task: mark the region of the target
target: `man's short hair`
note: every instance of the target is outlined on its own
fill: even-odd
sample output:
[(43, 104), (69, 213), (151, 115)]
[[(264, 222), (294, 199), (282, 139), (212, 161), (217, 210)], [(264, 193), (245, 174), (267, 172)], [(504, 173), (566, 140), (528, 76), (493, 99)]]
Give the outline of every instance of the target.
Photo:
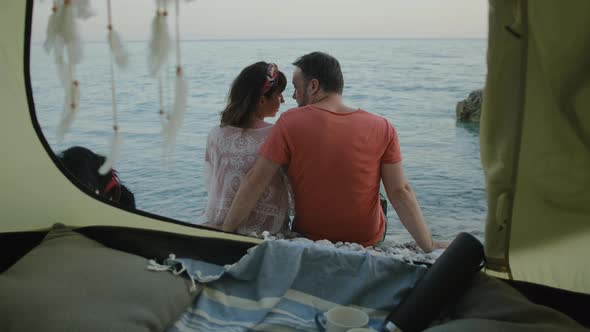
[(317, 79), (323, 91), (330, 93), (331, 92), (342, 94), (344, 82), (340, 65), (337, 59), (327, 53), (319, 52), (312, 52), (298, 58), (292, 65), (296, 66), (301, 69), (302, 74), (305, 81), (309, 81), (313, 79)]

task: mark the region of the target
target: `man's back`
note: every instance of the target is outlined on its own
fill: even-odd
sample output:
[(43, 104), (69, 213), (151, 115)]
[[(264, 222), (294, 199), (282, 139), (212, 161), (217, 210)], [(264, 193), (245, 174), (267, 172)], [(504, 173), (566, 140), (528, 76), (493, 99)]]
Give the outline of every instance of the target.
[(401, 155), (395, 130), (385, 119), (361, 110), (347, 113), (338, 113), (310, 105), (288, 111), (282, 115), (264, 144), (259, 151), (260, 155), (281, 164), (288, 164), (288, 172), (295, 194), (296, 215), (295, 222), (295, 230), (310, 238), (354, 242), (366, 245), (372, 245), (381, 239), (385, 230), (385, 221), (379, 204), (380, 168), (382, 163), (395, 163), (401, 161)]

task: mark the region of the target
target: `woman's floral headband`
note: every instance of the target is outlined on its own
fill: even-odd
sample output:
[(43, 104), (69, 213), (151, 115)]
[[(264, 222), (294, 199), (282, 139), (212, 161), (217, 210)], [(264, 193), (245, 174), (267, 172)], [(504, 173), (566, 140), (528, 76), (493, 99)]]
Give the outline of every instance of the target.
[(269, 63), (267, 68), (266, 77), (266, 81), (264, 85), (263, 94), (265, 94), (276, 84), (278, 76), (279, 76), (279, 71), (277, 65), (273, 63)]

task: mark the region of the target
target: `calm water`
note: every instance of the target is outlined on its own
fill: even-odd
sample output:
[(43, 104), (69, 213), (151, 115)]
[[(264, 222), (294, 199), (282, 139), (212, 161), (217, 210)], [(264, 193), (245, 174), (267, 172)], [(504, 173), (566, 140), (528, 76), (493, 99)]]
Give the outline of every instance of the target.
[[(157, 82), (148, 76), (146, 56), (147, 42), (127, 43), (131, 62), (128, 69), (116, 72), (118, 106), (123, 143), (121, 158), (115, 166), (126, 185), (134, 192), (139, 209), (187, 222), (194, 222), (206, 204), (207, 194), (204, 184), (204, 152), (206, 136), (210, 128), (218, 123), (230, 83), (243, 67), (260, 60), (276, 62), (290, 80), (293, 61), (302, 54), (318, 50), (330, 53), (340, 59), (345, 79), (344, 99), (349, 106), (359, 107), (387, 118), (396, 127), (401, 142), (405, 173), (417, 195), (427, 221), (434, 235), (444, 239), (452, 239), (459, 231), (467, 231), (482, 238), (486, 208), (484, 183), (479, 154), (479, 128), (457, 124), (455, 120), (455, 104), (470, 92), (484, 85), (486, 40), (269, 40), (243, 41), (191, 41), (182, 43), (185, 74), (190, 82), (190, 92), (184, 125), (178, 137), (176, 151), (171, 161), (165, 162), (162, 157), (160, 121), (158, 115)], [(53, 59), (44, 52), (40, 44), (33, 44), (31, 58), (31, 75), (37, 114), (47, 140), (56, 152), (73, 145), (81, 145), (103, 154), (108, 154), (112, 122), (107, 43), (89, 43), (84, 46), (84, 59), (78, 70), (81, 93), (79, 114), (64, 141), (57, 144), (56, 130), (63, 106), (63, 90), (58, 81)], [(411, 239), (393, 212), (389, 214), (389, 234), (398, 241)], [(171, 103), (174, 65), (171, 61), (165, 76), (165, 98)], [(287, 86), (283, 111), (295, 106), (292, 86)]]

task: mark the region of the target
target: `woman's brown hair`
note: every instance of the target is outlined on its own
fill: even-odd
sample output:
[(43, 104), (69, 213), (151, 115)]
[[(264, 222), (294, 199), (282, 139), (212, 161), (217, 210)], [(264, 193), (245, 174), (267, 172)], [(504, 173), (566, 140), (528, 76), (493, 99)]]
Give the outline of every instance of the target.
[[(263, 95), (268, 98), (278, 91), (282, 93), (285, 89), (287, 82), (286, 76), (282, 72), (278, 71), (278, 75), (272, 82), (267, 83), (269, 70), (273, 65), (265, 62), (258, 62), (243, 69), (240, 73), (234, 80), (228, 95), (228, 101), (226, 107), (221, 113), (221, 128), (227, 125), (240, 128), (247, 128), (252, 122), (255, 116), (258, 102)], [(269, 88), (265, 93), (265, 83)]]

